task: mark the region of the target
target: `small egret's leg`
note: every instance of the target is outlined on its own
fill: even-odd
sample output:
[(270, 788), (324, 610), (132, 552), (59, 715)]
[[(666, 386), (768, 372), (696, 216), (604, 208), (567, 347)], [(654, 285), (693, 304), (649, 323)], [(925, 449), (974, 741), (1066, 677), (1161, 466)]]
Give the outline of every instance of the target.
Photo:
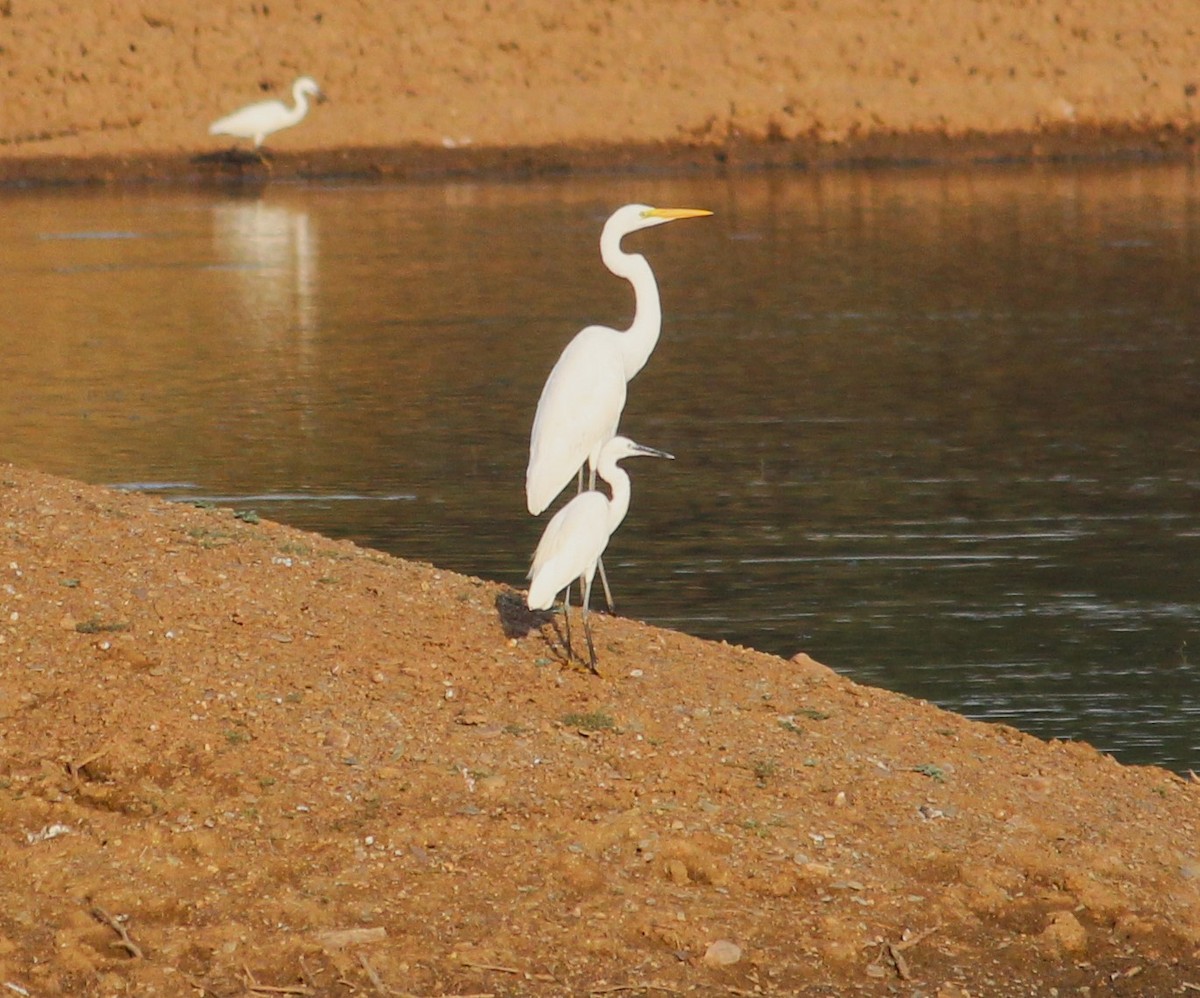
[(568, 585), (564, 594), (564, 612), (565, 630), (566, 650), (568, 662), (574, 657), (571, 639), (570, 616), (570, 596), (571, 586)]
[(589, 656), (589, 668), (593, 674), (598, 675), (597, 658), (594, 647), (588, 614), (588, 608), (590, 600), (590, 593), (593, 579), (590, 573), (586, 578), (580, 580), (584, 585), (584, 596), (581, 609), (581, 613)]
[(272, 165), (268, 156), (263, 147), (263, 143), (265, 139), (266, 135), (257, 135), (254, 140), (253, 155), (261, 166), (265, 167), (268, 172), (272, 172)]
[[(602, 560), (601, 558), (597, 564), (605, 596), (607, 610), (611, 614), (615, 614), (615, 606)], [(589, 488), (595, 490), (597, 470), (589, 465)], [(583, 491), (583, 466), (581, 465), (577, 477), (577, 493)]]

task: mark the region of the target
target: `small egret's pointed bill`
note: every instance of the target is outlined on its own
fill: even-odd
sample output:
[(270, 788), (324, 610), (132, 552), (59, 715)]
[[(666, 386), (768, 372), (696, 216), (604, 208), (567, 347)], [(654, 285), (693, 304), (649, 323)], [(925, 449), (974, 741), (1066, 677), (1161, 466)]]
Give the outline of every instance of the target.
[(714, 212), (703, 209), (681, 208), (652, 208), (644, 213), (645, 217), (661, 218), (670, 220), (708, 216)]
[(632, 443), (633, 454), (630, 456), (648, 456), (674, 460), (674, 455), (664, 451), (633, 442)]

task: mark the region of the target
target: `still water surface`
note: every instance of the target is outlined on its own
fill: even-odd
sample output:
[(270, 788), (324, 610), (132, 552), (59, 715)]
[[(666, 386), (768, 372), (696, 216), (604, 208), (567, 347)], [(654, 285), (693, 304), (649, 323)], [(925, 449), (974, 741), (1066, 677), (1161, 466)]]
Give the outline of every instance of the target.
[(596, 238), (609, 209), (630, 200), (712, 208), (717, 215), (638, 233), (625, 245), (647, 253), (659, 276), (666, 318), (660, 347), (631, 387), (624, 432), (677, 455), (676, 462), (631, 462), (635, 501), (607, 560), (621, 611), (658, 623), (787, 655), (803, 649), (850, 676), (1043, 735), (1085, 739), (1125, 760), (1200, 769), (1200, 195), (1200, 178), (1182, 168), (744, 175), (730, 180), (626, 177), (525, 184), (274, 185), (262, 191), (7, 192), (0, 196), (3, 391), (0, 395), (0, 458), (89, 481), (150, 486), (181, 498), (213, 498), (300, 526), (519, 586), (543, 522), (525, 514), (522, 483), (529, 425), (543, 379), (568, 338), (587, 321), (623, 326), (632, 315), (630, 290), (600, 265)]

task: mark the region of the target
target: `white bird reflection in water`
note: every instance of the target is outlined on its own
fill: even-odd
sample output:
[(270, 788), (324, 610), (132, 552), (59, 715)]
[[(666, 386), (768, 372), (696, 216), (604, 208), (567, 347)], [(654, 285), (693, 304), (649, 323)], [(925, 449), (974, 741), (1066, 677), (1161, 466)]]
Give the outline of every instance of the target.
[(307, 212), (257, 199), (253, 201), (230, 201), (213, 206), (214, 240), (219, 257), (239, 275), (237, 290), (242, 306), (242, 316), (258, 336), (268, 342), (295, 335), (303, 349), (317, 328), (317, 288), (319, 265), (319, 248), (317, 234)]
[(308, 212), (259, 199), (224, 201), (213, 206), (213, 236), (218, 266), (237, 276), (231, 289), (239, 307), (230, 309), (230, 321), (237, 324), (236, 336), (250, 353), (261, 352), (264, 368), (270, 366), (269, 379), (292, 387), (303, 433), (312, 430), (312, 400), (307, 397), (318, 367), (319, 291), (319, 239)]

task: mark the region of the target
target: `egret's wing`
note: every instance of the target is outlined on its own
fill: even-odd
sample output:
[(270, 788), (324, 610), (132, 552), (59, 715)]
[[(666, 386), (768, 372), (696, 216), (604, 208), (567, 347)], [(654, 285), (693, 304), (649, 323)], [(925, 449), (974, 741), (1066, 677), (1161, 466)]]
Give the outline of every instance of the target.
[(260, 132), (264, 125), (268, 126), (278, 121), (280, 115), (286, 115), (288, 109), (280, 100), (268, 99), (250, 104), (219, 119), (210, 125), (209, 134), (214, 135), (222, 134), (245, 138), (251, 138)]
[(531, 609), (548, 609), (558, 594), (576, 579), (592, 571), (608, 540), (608, 500), (601, 492), (589, 491), (577, 496), (555, 514), (548, 524), (536, 549), (528, 577), (531, 581), (527, 603)]
[(548, 377), (539, 400), (532, 428), (526, 486), (528, 510), (535, 515), (541, 513), (570, 481), (584, 462), (615, 434), (626, 399), (626, 386), (623, 363), (617, 339), (621, 334), (605, 327), (591, 326), (578, 333), (565, 348)]

